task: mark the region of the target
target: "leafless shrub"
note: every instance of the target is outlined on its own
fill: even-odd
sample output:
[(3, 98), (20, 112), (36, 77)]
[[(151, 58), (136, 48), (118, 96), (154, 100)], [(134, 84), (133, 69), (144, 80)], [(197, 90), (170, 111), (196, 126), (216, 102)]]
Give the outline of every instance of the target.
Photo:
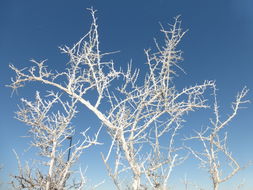
[[(224, 132), (224, 128), (227, 127), (232, 120), (236, 115), (241, 105), (246, 103), (249, 101), (244, 99), (249, 89), (244, 88), (236, 97), (236, 101), (232, 103), (232, 112), (223, 122), (220, 118), (219, 107), (217, 103), (216, 92), (216, 88), (214, 88), (214, 107), (213, 105), (214, 113), (214, 119), (210, 119), (211, 125), (207, 127), (203, 131), (197, 132), (197, 136), (190, 137), (185, 140), (197, 140), (203, 144), (203, 150), (199, 151), (195, 150), (191, 147), (187, 147), (191, 152), (200, 162), (200, 167), (205, 168), (208, 172), (212, 180), (214, 190), (218, 190), (220, 184), (229, 180), (242, 168), (235, 159), (232, 155), (232, 152), (230, 152), (227, 145), (227, 141), (228, 137), (226, 132)], [(225, 164), (226, 163), (231, 169), (230, 173), (225, 176), (222, 172), (222, 167), (223, 169)], [(222, 162), (221, 156), (224, 156), (226, 159), (225, 163)]]
[[(106, 128), (112, 140), (109, 149), (107, 153), (102, 153), (102, 158), (111, 177), (117, 189), (125, 189), (125, 181), (131, 184), (130, 189), (137, 190), (150, 188), (163, 190), (168, 189), (168, 182), (174, 167), (181, 163), (185, 160), (187, 156), (180, 153), (184, 146), (176, 145), (175, 141), (184, 120), (184, 115), (197, 109), (208, 108), (205, 96), (207, 88), (215, 88), (214, 81), (205, 81), (204, 83), (178, 90), (174, 84), (173, 81), (177, 68), (181, 69), (178, 64), (182, 59), (182, 51), (177, 49), (178, 45), (185, 33), (181, 28), (181, 22), (177, 16), (174, 23), (168, 30), (162, 27), (161, 31), (164, 35), (164, 44), (160, 45), (155, 41), (157, 51), (145, 50), (147, 61), (148, 71), (143, 82), (140, 82), (139, 71), (133, 69), (130, 63), (126, 71), (121, 70), (115, 70), (113, 61), (104, 61), (103, 57), (109, 53), (101, 53), (99, 46), (98, 26), (96, 22), (95, 11), (90, 9), (93, 21), (89, 31), (83, 38), (72, 47), (67, 46), (60, 48), (62, 52), (69, 56), (69, 62), (66, 67), (66, 70), (60, 73), (51, 71), (45, 65), (45, 61), (40, 62), (32, 60), (35, 65), (24, 69), (19, 69), (10, 64), (11, 69), (15, 71), (16, 75), (9, 86), (14, 90), (25, 85), (25, 83), (33, 81), (42, 83), (55, 88), (68, 95), (72, 102), (79, 102), (85, 107), (92, 111)], [(217, 127), (211, 132), (211, 136), (203, 137), (204, 133), (199, 133), (198, 139), (203, 141), (208, 140), (213, 144), (210, 150), (215, 152), (214, 145), (219, 150), (223, 150), (223, 146), (216, 139), (219, 132), (227, 123), (230, 119), (222, 123), (218, 120), (214, 123)], [(212, 162), (211, 167), (214, 179), (219, 183), (217, 168)], [(244, 90), (238, 100), (236, 106), (242, 103), (241, 100), (247, 92)], [(111, 85), (115, 79), (122, 80), (119, 86)], [(234, 113), (231, 117), (237, 112), (238, 107), (234, 107)], [(237, 163), (230, 159), (236, 166), (235, 173), (237, 170)], [(225, 148), (224, 152), (230, 158), (229, 154)], [(97, 141), (87, 141), (93, 144)], [(132, 178), (127, 178), (130, 172)], [(92, 94), (93, 99), (90, 99), (90, 94)], [(109, 162), (110, 158), (114, 162)]]
[[(99, 144), (97, 140), (99, 131), (94, 138), (90, 138), (87, 134), (87, 129), (83, 134), (83, 139), (72, 145), (66, 147), (64, 144), (66, 141), (71, 140), (74, 135), (74, 130), (70, 122), (77, 112), (75, 106), (77, 100), (72, 99), (70, 102), (63, 102), (58, 94), (50, 93), (48, 98), (43, 100), (37, 91), (35, 102), (33, 102), (23, 99), (21, 100), (23, 104), (17, 113), (17, 119), (23, 122), (29, 126), (29, 132), (33, 140), (31, 146), (36, 148), (41, 159), (33, 164), (27, 162), (23, 168), (21, 162), (16, 152), (15, 152), (18, 162), (19, 175), (13, 175), (12, 186), (16, 189), (34, 189), (42, 190), (40, 189), (49, 190), (82, 189), (86, 184), (86, 179), (80, 169), (80, 180), (67, 183), (69, 182), (74, 171), (70, 169), (77, 161), (84, 150), (95, 144)], [(62, 112), (58, 111), (54, 112), (53, 109), (54, 106), (63, 110)]]

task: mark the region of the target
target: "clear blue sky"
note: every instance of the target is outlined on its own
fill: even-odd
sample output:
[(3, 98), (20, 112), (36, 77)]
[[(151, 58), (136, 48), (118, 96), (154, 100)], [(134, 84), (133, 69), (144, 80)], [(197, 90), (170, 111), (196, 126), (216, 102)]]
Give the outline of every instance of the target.
[[(1, 94), (0, 105), (0, 162), (4, 167), (0, 174), (2, 180), (6, 181), (9, 173), (16, 171), (16, 161), (12, 149), (16, 150), (21, 156), (24, 149), (28, 147), (29, 140), (21, 137), (27, 134), (27, 127), (14, 119), (14, 113), (17, 109), (17, 105), (21, 97), (29, 97), (37, 86), (36, 84), (31, 84), (27, 87), (18, 91), (18, 95), (11, 96), (11, 89), (4, 87), (10, 83), (10, 79), (15, 74), (7, 67), (11, 63), (20, 68), (28, 66), (31, 58), (39, 60), (48, 59), (47, 63), (51, 69), (63, 68), (67, 58), (61, 55), (57, 47), (64, 45), (72, 45), (87, 31), (90, 23), (90, 15), (86, 9), (92, 6), (98, 10), (98, 20), (102, 51), (111, 51), (120, 50), (120, 53), (115, 55), (115, 65), (124, 67), (132, 58), (134, 67), (143, 68), (145, 58), (143, 50), (154, 46), (153, 37), (159, 38), (160, 21), (163, 25), (173, 22), (173, 16), (181, 15), (184, 29), (189, 29), (180, 46), (184, 52), (183, 56), (185, 60), (181, 65), (188, 74), (180, 73), (180, 77), (176, 79), (180, 87), (202, 82), (207, 79), (216, 80), (218, 88), (219, 100), (223, 111), (229, 113), (230, 104), (237, 92), (247, 85), (250, 90), (248, 97), (253, 102), (253, 0), (247, 0), (134, 0), (74, 0), (0, 0), (0, 88)], [(232, 124), (229, 130), (231, 149), (240, 163), (244, 164), (253, 159), (253, 105), (249, 104), (247, 109), (241, 110), (237, 118)], [(101, 167), (104, 169), (97, 178), (102, 179), (106, 173), (98, 153), (104, 149), (100, 147), (93, 150), (94, 154), (81, 159), (82, 167), (89, 165), (88, 172), (92, 181), (96, 182), (95, 178), (98, 174), (97, 168)], [(197, 166), (190, 161), (176, 171), (173, 179), (178, 179), (182, 173), (187, 173), (189, 178), (199, 182), (198, 178), (206, 173), (195, 172), (191, 169)], [(236, 176), (231, 184), (223, 185), (224, 190), (244, 178), (246, 179), (245, 189), (253, 189), (253, 185), (251, 181), (253, 177), (253, 168), (249, 167)], [(97, 120), (86, 111), (82, 110), (87, 117), (76, 118), (75, 125), (80, 128), (84, 125), (97, 125)], [(25, 152), (24, 158), (31, 158), (31, 152)], [(141, 73), (146, 73), (144, 68)]]

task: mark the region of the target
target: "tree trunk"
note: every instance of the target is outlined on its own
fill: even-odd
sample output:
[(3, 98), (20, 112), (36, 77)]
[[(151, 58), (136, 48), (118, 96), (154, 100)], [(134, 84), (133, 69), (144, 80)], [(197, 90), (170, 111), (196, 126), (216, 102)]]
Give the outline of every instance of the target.
[(213, 185), (213, 189), (216, 190), (220, 189), (219, 188), (219, 183), (214, 183)]
[(132, 188), (134, 189), (132, 190), (139, 190), (140, 188), (140, 175), (136, 174), (138, 175), (135, 174), (134, 176)]
[(46, 184), (46, 190), (50, 190), (51, 182), (53, 171), (54, 166), (55, 162), (56, 145), (56, 140), (54, 140), (52, 147), (52, 151), (50, 157), (50, 161), (48, 173), (48, 178)]

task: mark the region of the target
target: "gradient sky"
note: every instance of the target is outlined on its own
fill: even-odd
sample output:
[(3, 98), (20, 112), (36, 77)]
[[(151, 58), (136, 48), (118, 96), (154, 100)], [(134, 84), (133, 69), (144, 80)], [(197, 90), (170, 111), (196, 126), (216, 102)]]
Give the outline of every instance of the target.
[[(82, 37), (88, 29), (91, 20), (89, 13), (86, 9), (92, 6), (98, 10), (98, 20), (102, 51), (113, 51), (120, 50), (119, 54), (115, 54), (114, 60), (117, 67), (124, 67), (132, 59), (134, 67), (144, 68), (145, 58), (143, 50), (154, 46), (153, 37), (160, 39), (159, 22), (165, 25), (173, 22), (173, 17), (180, 15), (183, 22), (182, 27), (189, 30), (182, 41), (180, 47), (184, 52), (183, 56), (185, 60), (181, 65), (187, 74), (179, 71), (180, 77), (175, 79), (180, 88), (202, 82), (206, 80), (215, 80), (219, 89), (218, 96), (221, 109), (225, 116), (230, 110), (230, 103), (234, 98), (237, 92), (246, 86), (251, 90), (248, 95), (248, 99), (253, 103), (253, 0), (132, 0), (77, 0), (73, 1), (67, 0), (0, 0), (0, 88), (1, 93), (0, 106), (0, 162), (4, 167), (0, 174), (0, 179), (6, 183), (10, 173), (15, 173), (17, 164), (15, 157), (12, 151), (14, 149), (25, 159), (32, 159), (31, 151), (23, 153), (28, 147), (29, 139), (20, 137), (27, 135), (27, 127), (13, 118), (21, 97), (30, 97), (38, 86), (34, 83), (20, 90), (11, 97), (11, 89), (4, 87), (15, 74), (7, 67), (11, 63), (20, 68), (28, 66), (31, 58), (38, 60), (48, 59), (47, 63), (51, 69), (62, 69), (67, 61), (66, 57), (60, 54), (58, 47), (66, 44), (70, 46)], [(248, 104), (246, 109), (241, 110), (229, 129), (230, 141), (230, 149), (242, 165), (253, 159), (253, 104)], [(90, 181), (95, 183), (104, 178), (108, 181), (101, 189), (110, 189), (110, 182), (106, 175), (105, 169), (99, 156), (99, 151), (104, 151), (103, 147), (96, 147), (94, 152), (81, 159), (81, 163), (84, 168), (89, 165), (87, 172)], [(185, 174), (194, 181), (204, 186), (208, 177), (203, 177), (207, 173), (197, 170), (197, 163), (190, 160), (176, 170), (172, 178), (176, 181)], [(234, 177), (232, 181), (223, 185), (221, 189), (232, 189), (245, 178), (246, 183), (243, 189), (253, 189), (253, 167), (251, 166)], [(98, 125), (98, 121), (86, 110), (82, 108), (82, 113), (87, 117), (78, 117), (75, 122), (81, 132), (83, 124), (90, 126)], [(200, 123), (192, 119), (192, 127)], [(98, 175), (98, 168), (104, 168)], [(142, 69), (140, 74), (144, 74), (146, 70)], [(47, 90), (43, 87), (37, 90)]]

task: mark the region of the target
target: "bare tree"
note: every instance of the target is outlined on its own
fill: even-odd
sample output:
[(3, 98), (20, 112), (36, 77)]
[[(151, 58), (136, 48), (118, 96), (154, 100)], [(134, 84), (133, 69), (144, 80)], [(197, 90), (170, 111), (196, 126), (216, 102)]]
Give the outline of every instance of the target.
[[(187, 155), (181, 154), (182, 147), (179, 143), (175, 143), (177, 135), (182, 127), (184, 120), (184, 115), (197, 109), (209, 107), (206, 102), (205, 94), (207, 88), (215, 88), (214, 81), (205, 81), (203, 84), (187, 87), (181, 90), (177, 89), (173, 82), (177, 68), (181, 69), (177, 64), (182, 61), (181, 50), (176, 49), (178, 45), (185, 33), (181, 28), (181, 22), (177, 16), (175, 22), (168, 30), (162, 27), (161, 31), (164, 35), (164, 43), (161, 45), (155, 41), (157, 51), (146, 50), (147, 64), (148, 71), (142, 83), (138, 70), (132, 70), (131, 64), (129, 64), (127, 71), (115, 70), (113, 61), (104, 61), (104, 56), (109, 53), (100, 53), (99, 44), (98, 26), (96, 22), (95, 11), (90, 9), (93, 21), (89, 31), (86, 35), (71, 48), (67, 46), (60, 48), (62, 52), (68, 55), (70, 59), (65, 71), (61, 72), (52, 72), (45, 65), (45, 61), (40, 62), (32, 60), (35, 65), (24, 69), (19, 69), (12, 65), (9, 66), (15, 71), (16, 75), (9, 86), (14, 90), (25, 85), (26, 82), (37, 81), (55, 88), (68, 95), (71, 101), (80, 103), (94, 113), (104, 126), (106, 126), (108, 133), (111, 137), (111, 145), (107, 153), (102, 154), (103, 160), (111, 177), (117, 189), (124, 189), (124, 179), (132, 184), (130, 189), (136, 190), (152, 188), (153, 189), (168, 189), (168, 184), (173, 168), (185, 159)], [(238, 98), (234, 108), (234, 113), (226, 122), (220, 122), (218, 115), (218, 111), (215, 107), (215, 112), (217, 115), (214, 131), (208, 128), (212, 135), (205, 137), (206, 131), (199, 133), (198, 139), (211, 142), (211, 156), (216, 153), (216, 150), (223, 151), (231, 160), (236, 165), (236, 169), (232, 172), (231, 176), (238, 171), (236, 163), (221, 143), (225, 141), (219, 141), (219, 131), (234, 117), (241, 102), (241, 98), (245, 97), (246, 91), (243, 91)], [(218, 166), (213, 165), (216, 157), (210, 157), (211, 161), (210, 170), (216, 185), (228, 178), (221, 181), (219, 177)], [(123, 79), (118, 86), (112, 81)], [(130, 172), (131, 178), (127, 178), (126, 172)], [(114, 162), (109, 162), (110, 158)]]
[[(168, 31), (162, 28), (162, 32), (165, 36), (164, 46), (160, 47), (157, 42), (156, 44), (158, 51), (153, 53), (149, 50), (145, 51), (147, 58), (147, 63), (149, 70), (142, 85), (138, 85), (138, 71), (131, 72), (130, 66), (124, 77), (124, 83), (118, 89), (121, 96), (108, 95), (110, 100), (111, 108), (107, 117), (111, 120), (114, 126), (113, 128), (109, 128), (109, 132), (112, 137), (113, 141), (112, 145), (106, 157), (103, 158), (106, 164), (112, 151), (114, 145), (116, 145), (114, 171), (107, 165), (108, 171), (119, 190), (121, 180), (118, 179), (119, 175), (129, 169), (131, 170), (133, 176), (132, 189), (144, 189), (148, 187), (152, 187), (152, 189), (167, 189), (168, 180), (174, 167), (185, 159), (185, 156), (181, 157), (176, 152), (181, 149), (173, 144), (178, 131), (182, 127), (183, 117), (185, 114), (199, 108), (207, 108), (205, 101), (204, 95), (206, 88), (211, 87), (215, 84), (211, 81), (207, 81), (203, 84), (194, 86), (178, 91), (172, 81), (174, 72), (173, 68), (178, 67), (177, 63), (182, 60), (181, 51), (176, 49), (178, 44), (185, 33), (181, 28), (181, 22), (177, 16), (174, 23)], [(168, 139), (165, 142), (161, 139)]]
[[(229, 180), (241, 169), (240, 165), (238, 163), (232, 155), (232, 152), (229, 151), (227, 143), (227, 132), (224, 132), (224, 128), (227, 127), (232, 120), (236, 115), (241, 105), (246, 103), (249, 101), (244, 99), (248, 91), (245, 87), (236, 97), (236, 101), (232, 103), (232, 113), (223, 121), (220, 119), (221, 115), (219, 112), (219, 107), (217, 103), (216, 92), (216, 88), (214, 88), (214, 104), (213, 109), (215, 118), (210, 120), (211, 126), (209, 126), (205, 129), (199, 132), (197, 132), (197, 136), (190, 137), (185, 140), (197, 140), (203, 144), (203, 150), (199, 151), (195, 150), (191, 147), (187, 147), (192, 153), (200, 162), (200, 167), (207, 169), (208, 172), (212, 180), (214, 190), (218, 190), (220, 184)], [(226, 175), (222, 174), (222, 169), (224, 169), (226, 163), (230, 168), (230, 172)], [(224, 162), (221, 161), (225, 158), (226, 161)]]
[[(18, 160), (19, 174), (13, 176), (12, 185), (14, 189), (49, 190), (83, 189), (86, 184), (86, 180), (81, 170), (80, 171), (80, 180), (71, 182), (67, 182), (71, 179), (73, 172), (71, 168), (77, 161), (84, 150), (97, 143), (98, 132), (92, 140), (87, 134), (87, 129), (83, 134), (84, 139), (79, 141), (73, 145), (70, 146), (66, 145), (66, 141), (74, 136), (74, 130), (70, 122), (77, 112), (75, 105), (77, 101), (73, 99), (69, 102), (63, 102), (58, 94), (50, 93), (50, 99), (44, 100), (40, 97), (39, 92), (37, 92), (35, 101), (33, 102), (23, 99), (21, 100), (23, 104), (17, 113), (17, 119), (23, 122), (29, 126), (29, 132), (33, 140), (31, 146), (36, 148), (41, 159), (33, 164), (27, 162), (24, 168), (22, 167), (21, 162), (16, 153), (15, 153)], [(70, 148), (72, 152), (70, 155)], [(73, 177), (72, 180), (76, 180)]]

